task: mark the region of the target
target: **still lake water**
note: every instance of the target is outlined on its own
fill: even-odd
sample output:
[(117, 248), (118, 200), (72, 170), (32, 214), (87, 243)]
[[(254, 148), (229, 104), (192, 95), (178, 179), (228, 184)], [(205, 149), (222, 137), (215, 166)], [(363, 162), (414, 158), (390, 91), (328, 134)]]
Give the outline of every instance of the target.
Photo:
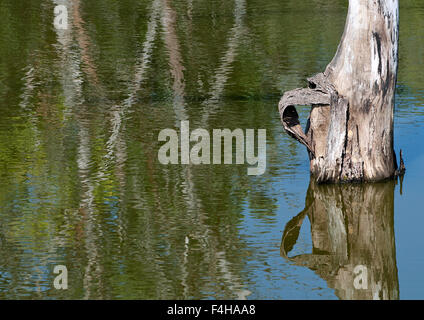
[[(423, 207), (424, 173), (424, 3), (420, 0), (401, 0), (400, 62), (395, 115), (395, 148), (403, 149), (407, 170), (403, 181), (360, 186), (315, 186), (310, 180), (306, 149), (284, 134), (276, 106), (283, 91), (304, 86), (306, 77), (322, 71), (334, 55), (344, 27), (348, 1), (248, 0), (93, 0), (87, 1), (1, 0), (0, 8), (0, 299), (354, 299), (359, 298), (424, 299), (424, 211)], [(175, 127), (181, 120), (190, 120), (190, 128), (221, 129), (267, 129), (267, 172), (261, 176), (248, 176), (246, 165), (164, 166), (157, 161), (158, 135), (162, 129)], [(359, 292), (352, 289), (352, 270), (357, 264), (368, 267), (370, 291)], [(69, 289), (64, 291), (53, 289), (55, 265), (65, 265), (69, 273)], [(53, 25), (54, 7), (59, 4), (68, 5), (68, 30), (56, 30)], [(303, 107), (300, 116), (306, 120), (310, 107)]]

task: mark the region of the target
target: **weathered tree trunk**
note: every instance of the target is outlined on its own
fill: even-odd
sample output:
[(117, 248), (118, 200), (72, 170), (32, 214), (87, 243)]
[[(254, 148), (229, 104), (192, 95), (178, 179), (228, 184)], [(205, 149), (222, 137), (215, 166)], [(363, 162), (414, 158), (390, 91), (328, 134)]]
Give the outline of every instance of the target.
[[(279, 109), (283, 126), (289, 134), (307, 147), (310, 157), (310, 170), (318, 182), (376, 181), (386, 179), (404, 171), (403, 162), (399, 170), (393, 144), (393, 117), (398, 60), (399, 11), (398, 0), (350, 0), (347, 20), (343, 36), (336, 55), (325, 71), (309, 79), (309, 88), (293, 90), (285, 93), (279, 104)], [(312, 105), (311, 112), (305, 134), (300, 125), (295, 105)]]

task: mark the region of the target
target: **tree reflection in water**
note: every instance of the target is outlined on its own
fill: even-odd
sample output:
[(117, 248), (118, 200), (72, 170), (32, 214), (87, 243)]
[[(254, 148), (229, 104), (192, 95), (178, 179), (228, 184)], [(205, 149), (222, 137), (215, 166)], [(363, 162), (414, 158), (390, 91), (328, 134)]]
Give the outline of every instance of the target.
[[(399, 299), (399, 293), (398, 272), (396, 262), (396, 255), (394, 231), (394, 197), (395, 181), (375, 184), (318, 185), (311, 179), (306, 198), (305, 209), (287, 223), (283, 234), (281, 246), (281, 255), (295, 264), (307, 267), (315, 272), (326, 281), (329, 287), (334, 289), (337, 296), (341, 299)], [(311, 235), (313, 247), (312, 253), (288, 256), (296, 243), (305, 217), (309, 218), (311, 225)], [(365, 266), (367, 270), (368, 289), (355, 289), (354, 282), (358, 274), (353, 271), (358, 266)]]

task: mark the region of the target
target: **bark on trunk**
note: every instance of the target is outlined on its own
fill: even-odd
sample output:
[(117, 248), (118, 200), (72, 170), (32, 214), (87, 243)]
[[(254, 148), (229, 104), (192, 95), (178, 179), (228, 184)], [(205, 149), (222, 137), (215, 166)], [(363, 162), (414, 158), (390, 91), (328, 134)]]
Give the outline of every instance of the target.
[[(306, 146), (310, 157), (310, 170), (318, 182), (331, 182), (376, 181), (389, 178), (404, 172), (404, 166), (398, 167), (393, 145), (393, 117), (398, 60), (399, 11), (398, 0), (350, 0), (347, 21), (340, 45), (334, 58), (325, 71), (309, 79), (309, 88), (293, 90), (285, 93), (279, 104), (279, 109), (283, 126), (287, 133)], [(313, 105), (305, 133), (300, 126), (296, 105)]]

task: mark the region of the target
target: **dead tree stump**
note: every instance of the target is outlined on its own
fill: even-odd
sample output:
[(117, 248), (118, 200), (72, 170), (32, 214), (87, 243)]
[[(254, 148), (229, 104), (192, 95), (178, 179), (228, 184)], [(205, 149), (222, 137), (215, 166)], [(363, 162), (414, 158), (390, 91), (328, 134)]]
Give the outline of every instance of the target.
[[(402, 165), (398, 168), (393, 140), (393, 119), (398, 62), (399, 12), (398, 0), (350, 0), (347, 19), (344, 32), (336, 54), (324, 72), (308, 79), (309, 87), (286, 92), (279, 103), (279, 110), (283, 127), (288, 134), (306, 146), (309, 152), (311, 173), (318, 182), (355, 182), (384, 180), (403, 173), (405, 169), (401, 160)], [(311, 112), (304, 133), (299, 121), (295, 105), (312, 105)]]

